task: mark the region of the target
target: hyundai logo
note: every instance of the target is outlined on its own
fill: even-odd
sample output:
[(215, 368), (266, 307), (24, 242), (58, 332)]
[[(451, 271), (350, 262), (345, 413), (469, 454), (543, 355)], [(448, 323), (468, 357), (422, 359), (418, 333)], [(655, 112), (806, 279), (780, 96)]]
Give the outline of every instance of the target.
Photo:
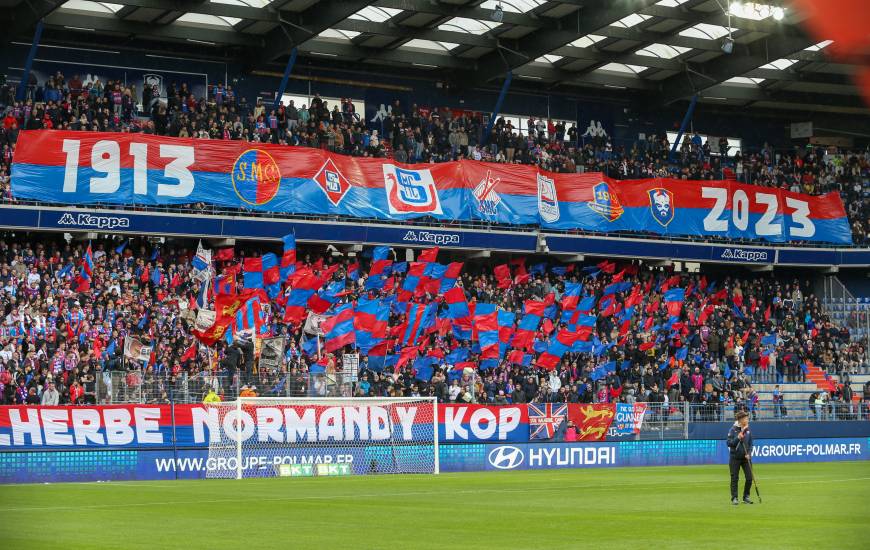
[(513, 446), (500, 446), (490, 451), (488, 458), (489, 462), (494, 468), (501, 469), (513, 469), (521, 465), (524, 459), (524, 454), (522, 450)]

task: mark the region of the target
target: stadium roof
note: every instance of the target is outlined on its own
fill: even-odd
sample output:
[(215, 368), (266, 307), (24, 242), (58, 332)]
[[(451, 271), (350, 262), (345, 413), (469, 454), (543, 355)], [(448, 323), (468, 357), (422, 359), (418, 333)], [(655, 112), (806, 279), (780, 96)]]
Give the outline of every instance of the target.
[[(178, 47), (217, 59), (245, 61), (251, 69), (282, 65), (295, 45), (300, 55), (316, 59), (325, 66), (338, 63), (379, 72), (400, 67), (404, 72), (448, 81), (466, 88), (498, 85), (509, 68), (520, 81), (548, 88), (605, 90), (614, 94), (635, 94), (666, 104), (689, 98), (698, 91), (702, 101), (724, 105), (812, 111), (868, 112), (850, 78), (856, 67), (827, 60), (824, 49), (831, 41), (817, 42), (800, 29), (799, 16), (789, 10), (779, 12), (780, 0), (741, 4), (740, 9), (727, 7), (726, 0), (333, 0), (116, 0), (107, 3), (88, 0), (0, 0), (18, 40), (28, 43), (38, 18), (45, 17), (46, 30), (43, 41), (67, 45), (134, 48), (147, 53), (179, 54)], [(723, 53), (723, 43), (730, 35), (734, 41), (732, 54)]]

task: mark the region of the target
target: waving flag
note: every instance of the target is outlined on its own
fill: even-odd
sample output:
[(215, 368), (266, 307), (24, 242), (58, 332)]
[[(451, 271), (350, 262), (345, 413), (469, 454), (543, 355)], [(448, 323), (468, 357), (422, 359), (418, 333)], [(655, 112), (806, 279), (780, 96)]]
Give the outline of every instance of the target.
[(310, 296), (307, 303), (308, 307), (317, 314), (325, 313), (328, 309), (338, 302), (340, 298), (345, 292), (345, 280), (332, 282), (327, 288), (320, 292)]
[(561, 302), (562, 309), (569, 311), (576, 309), (578, 305), (581, 291), (582, 289), (582, 283), (566, 282), (565, 285), (565, 291), (562, 297)]
[(197, 251), (191, 263), (194, 278), (203, 281), (210, 279), (212, 258), (212, 251), (203, 248), (201, 239), (198, 244)]
[(390, 247), (386, 246), (376, 246), (372, 251), (372, 262), (387, 260), (390, 251)]
[(514, 334), (512, 344), (515, 347), (529, 351), (533, 346), (535, 335), (541, 322), (541, 316), (533, 314), (525, 314), (521, 320)]
[(408, 301), (415, 292), (420, 284), (427, 266), (425, 263), (419, 262), (411, 262), (409, 269), (402, 286), (403, 293), (400, 296), (400, 301)]
[(209, 290), (212, 286), (207, 281), (200, 283), (200, 289), (196, 301), (196, 305), (198, 309), (206, 309), (209, 301)]
[(596, 297), (593, 295), (583, 298), (579, 303), (576, 309), (581, 312), (589, 312), (593, 310), (595, 306), (596, 301)]
[(306, 316), (306, 310), (309, 298), (321, 287), (321, 279), (313, 274), (310, 269), (295, 273), (291, 278), (291, 291), (288, 296), (287, 302), (283, 319), (285, 323), (290, 323), (299, 324)]
[(581, 315), (578, 319), (576, 324), (577, 328), (576, 330), (578, 339), (582, 341), (588, 341), (593, 332), (596, 330), (597, 317), (590, 315)]
[(293, 274), (296, 269), (297, 255), (295, 234), (289, 234), (282, 237), (283, 247), (283, 252), (280, 262), (279, 271), (280, 281), (285, 282), (289, 276)]
[(332, 316), (328, 318), (321, 324), (321, 328), (325, 335), (324, 349), (328, 352), (335, 351), (355, 342), (354, 319), (354, 313), (353, 304), (348, 303), (342, 305), (337, 308)]
[(467, 361), (470, 351), (468, 348), (462, 347), (457, 347), (445, 356), (444, 360), (446, 364), (454, 364), (462, 362)]
[(378, 300), (361, 301), (355, 310), (354, 321), (354, 328), (358, 331), (365, 331), (370, 333), (376, 338), (385, 338), (387, 333), (390, 308), (389, 304)]
[(496, 279), (498, 283), (498, 288), (504, 289), (509, 288), (512, 284), (511, 274), (509, 266), (505, 264), (495, 266), (493, 271)]
[(618, 282), (608, 285), (604, 290), (604, 296), (613, 295), (613, 294), (625, 292), (631, 289), (632, 285), (631, 282)]
[(610, 373), (615, 373), (616, 369), (616, 361), (611, 361), (606, 363), (605, 363), (594, 369), (590, 375), (590, 380), (596, 381), (606, 377)]
[(541, 367), (552, 371), (558, 364), (564, 354), (571, 349), (577, 336), (564, 329), (559, 331), (554, 339), (551, 340), (546, 351), (539, 356), (536, 364)]
[(218, 277), (214, 280), (213, 289), (215, 295), (228, 295), (236, 293), (236, 278), (234, 274), (226, 274)]
[(55, 276), (59, 279), (63, 279), (71, 275), (74, 265), (71, 263), (69, 263), (55, 273)]
[(468, 318), (471, 316), (463, 288), (455, 287), (447, 291), (444, 295), (445, 300), (448, 305), (449, 312), (448, 317), (454, 320)]
[(414, 345), (419, 337), (425, 329), (433, 325), (435, 321), (435, 314), (437, 310), (437, 303), (426, 304), (419, 304), (409, 303), (406, 312), (406, 321), (404, 325), (405, 329), (400, 343), (405, 346)]
[(437, 255), (439, 251), (439, 247), (432, 247), (434, 248), (426, 249), (421, 251), (418, 257), (418, 262), (433, 262), (437, 261)]
[(440, 293), (442, 280), (449, 266), (433, 262), (427, 264), (420, 282), (415, 293), (416, 296), (421, 296), (425, 293), (436, 295)]
[(499, 342), (498, 331), (498, 313), (494, 304), (480, 303), (475, 306), (474, 322), (473, 327), (479, 341), (482, 352), (494, 346), (496, 351)]
[(447, 292), (455, 287), (456, 281), (459, 277), (464, 264), (463, 262), (453, 262), (448, 264), (447, 268), (442, 277), (439, 292), (441, 294), (446, 294)]
[(78, 276), (75, 277), (76, 287), (76, 292), (85, 292), (89, 291), (94, 269), (93, 257), (90, 242), (81, 260)]
[(234, 248), (232, 247), (218, 249), (215, 253), (213, 257), (215, 261), (232, 261), (234, 258)]
[(665, 292), (664, 296), (664, 300), (666, 303), (669, 316), (675, 317), (680, 315), (685, 297), (685, 290), (681, 288), (673, 288)]
[(347, 266), (347, 278), (355, 282), (359, 280), (359, 270), (360, 266), (358, 262), (355, 262)]

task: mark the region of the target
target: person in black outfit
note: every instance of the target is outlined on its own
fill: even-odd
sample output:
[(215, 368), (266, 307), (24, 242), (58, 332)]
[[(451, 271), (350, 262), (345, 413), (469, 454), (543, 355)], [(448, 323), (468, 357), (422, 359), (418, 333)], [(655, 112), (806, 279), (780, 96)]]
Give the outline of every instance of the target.
[(735, 415), (736, 421), (729, 431), (727, 437), (727, 444), (730, 450), (730, 456), (729, 460), (731, 499), (733, 505), (738, 505), (737, 493), (740, 469), (743, 469), (745, 480), (743, 494), (743, 503), (748, 504), (754, 504), (750, 499), (750, 491), (753, 479), (750, 467), (750, 459), (752, 451), (752, 436), (749, 427), (749, 414), (741, 409)]

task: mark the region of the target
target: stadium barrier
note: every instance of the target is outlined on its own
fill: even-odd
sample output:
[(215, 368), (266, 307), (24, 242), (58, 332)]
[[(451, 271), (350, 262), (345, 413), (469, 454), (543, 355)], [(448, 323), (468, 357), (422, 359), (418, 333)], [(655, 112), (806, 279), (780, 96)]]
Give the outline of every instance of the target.
[[(626, 467), (697, 465), (728, 464), (728, 449), (722, 439), (676, 441), (641, 441), (586, 443), (474, 443), (439, 446), (440, 472), (463, 472), (573, 468)], [(0, 483), (21, 483), (192, 479), (206, 479), (208, 472), (221, 469), (205, 448), (164, 448), (155, 449), (123, 449), (0, 451)], [(870, 438), (841, 438), (756, 439), (753, 454), (756, 463), (849, 461), (870, 459)], [(279, 464), (352, 464), (364, 459), (369, 449), (360, 447), (352, 453), (296, 448), (276, 457), (247, 456), (242, 460), (247, 477), (267, 475)]]
[(483, 224), (477, 227), (431, 226), (422, 221), (389, 224), (375, 220), (357, 220), (328, 216), (308, 217), (293, 213), (292, 218), (253, 212), (240, 213), (202, 211), (192, 215), (187, 211), (150, 206), (118, 206), (113, 208), (68, 206), (64, 207), (24, 204), (0, 206), (3, 227), (31, 231), (132, 234), (208, 238), (254, 239), (278, 241), (281, 235), (293, 233), (299, 242), (367, 243), (411, 247), (438, 246), (445, 249), (488, 250), (507, 252), (548, 252), (552, 254), (584, 254), (614, 257), (681, 260), (731, 264), (829, 266), (857, 267), (870, 265), (870, 249), (793, 246), (769, 246), (691, 241), (672, 236), (608, 236), (546, 232), (520, 227), (513, 230)]
[[(438, 408), (439, 456), (442, 472), (484, 470), (701, 464), (725, 464), (728, 451), (723, 441), (730, 422), (687, 422), (685, 411), (646, 409), (642, 406), (530, 404), (500, 406), (441, 404)], [(213, 423), (209, 405), (154, 404), (69, 407), (0, 407), (0, 482), (23, 482), (189, 478), (205, 477), (210, 468), (227, 469), (228, 465), (208, 465), (211, 430), (230, 432), (232, 425)], [(832, 421), (755, 422), (756, 454), (760, 462), (850, 460), (870, 459), (870, 421)], [(381, 448), (361, 432), (340, 431), (345, 442), (353, 443), (340, 450), (329, 447), (335, 436), (322, 436), (318, 426), (314, 436), (259, 457), (255, 451), (244, 457), (250, 475), (265, 475), (279, 463), (363, 463)], [(564, 441), (568, 419), (576, 424), (579, 437), (598, 441)], [(413, 452), (413, 444), (402, 451)]]

